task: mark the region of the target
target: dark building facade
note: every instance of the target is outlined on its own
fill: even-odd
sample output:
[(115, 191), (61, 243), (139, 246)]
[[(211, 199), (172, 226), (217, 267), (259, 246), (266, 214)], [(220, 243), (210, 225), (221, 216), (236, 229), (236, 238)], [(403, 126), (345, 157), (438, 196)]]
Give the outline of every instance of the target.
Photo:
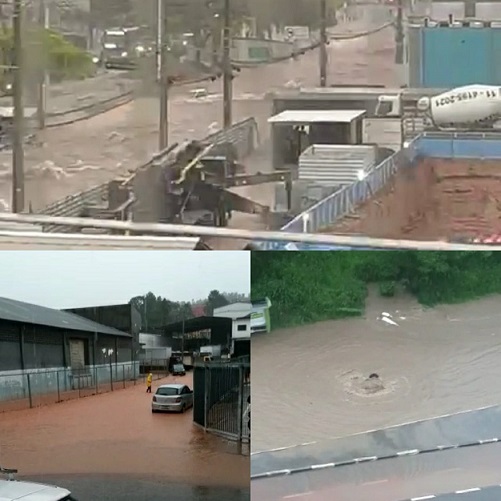
[(68, 312), (42, 307), (8, 299), (0, 298), (0, 373), (6, 371), (20, 371), (34, 369), (64, 368), (83, 369), (88, 366), (112, 363), (116, 364), (130, 362), (132, 358), (132, 336), (128, 333), (91, 321)]
[(121, 305), (99, 306), (95, 306), (80, 308), (73, 308), (65, 310), (103, 325), (114, 328), (120, 331), (128, 333), (132, 336), (134, 352), (136, 352), (140, 349), (139, 338), (139, 334), (141, 330), (141, 314), (132, 304), (123, 304)]

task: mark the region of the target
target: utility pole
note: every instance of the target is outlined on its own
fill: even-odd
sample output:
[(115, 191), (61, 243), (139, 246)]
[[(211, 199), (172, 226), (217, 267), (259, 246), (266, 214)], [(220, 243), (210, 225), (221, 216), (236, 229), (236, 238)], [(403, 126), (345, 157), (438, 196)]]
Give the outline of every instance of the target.
[(320, 16), (320, 87), (326, 87), (327, 83), (327, 19), (327, 4), (326, 0), (320, 0), (320, 7), (321, 11)]
[(403, 64), (404, 60), (404, 45), (403, 16), (403, 0), (397, 0), (397, 10), (396, 25), (395, 42), (396, 44), (395, 61), (396, 64)]
[(159, 72), (160, 107), (159, 128), (159, 150), (161, 151), (167, 148), (169, 143), (168, 130), (168, 102), (169, 88), (168, 65), (167, 61), (168, 55), (167, 31), (168, 32), (167, 0), (157, 0), (157, 8), (158, 20), (157, 31), (157, 50), (160, 51), (159, 56), (159, 61), (160, 65)]
[(223, 46), (223, 123), (224, 129), (228, 128), (232, 126), (232, 85), (233, 73), (230, 54), (231, 42), (231, 23), (230, 0), (224, 0), (224, 8), (223, 21), (224, 23)]
[[(47, 67), (47, 48), (43, 45), (40, 46), (40, 60), (43, 64), (40, 69), (38, 88), (37, 111), (38, 123), (40, 129), (45, 129), (46, 123), (47, 90), (49, 83), (49, 73)], [(39, 7), (39, 24), (44, 30), (48, 30), (50, 26), (49, 8), (45, 0), (40, 0)], [(41, 38), (45, 41), (45, 36)]]
[(13, 148), (12, 194), (12, 213), (21, 213), (24, 209), (24, 114), (23, 91), (23, 76), (22, 21), (22, 16), (23, 0), (14, 0), (13, 23), (13, 28), (14, 46), (12, 62), (14, 79), (13, 80), (13, 97), (14, 115), (12, 136)]

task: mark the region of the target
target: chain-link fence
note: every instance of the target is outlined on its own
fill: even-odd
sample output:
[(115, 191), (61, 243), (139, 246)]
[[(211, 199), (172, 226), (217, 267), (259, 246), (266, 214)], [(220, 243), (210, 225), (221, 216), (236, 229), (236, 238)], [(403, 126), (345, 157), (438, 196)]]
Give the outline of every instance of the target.
[(248, 358), (234, 362), (212, 362), (194, 366), (194, 379), (193, 383), (194, 391), (194, 421), (208, 431), (242, 442), (250, 442), (250, 363)]
[[(108, 392), (126, 388), (140, 384), (145, 384), (146, 373), (140, 370), (139, 362), (129, 362), (116, 364), (91, 366), (80, 369), (38, 369), (0, 374), (0, 412), (35, 407)], [(167, 375), (167, 365), (163, 362), (147, 368), (152, 370), (154, 380), (159, 380)]]

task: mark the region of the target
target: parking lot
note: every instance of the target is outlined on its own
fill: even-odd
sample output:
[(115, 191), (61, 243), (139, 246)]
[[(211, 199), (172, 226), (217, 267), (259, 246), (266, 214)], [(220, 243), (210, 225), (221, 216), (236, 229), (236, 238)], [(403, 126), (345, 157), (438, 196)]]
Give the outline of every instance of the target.
[[(183, 414), (151, 414), (151, 396), (147, 394), (145, 385), (137, 385), (126, 389), (32, 409), (0, 413), (0, 464), (6, 467), (18, 468), (21, 475), (29, 478), (68, 479), (68, 487), (78, 485), (78, 478), (89, 476), (106, 477), (122, 483), (137, 479), (160, 488), (158, 484), (177, 486), (180, 499), (210, 499), (211, 488), (227, 487), (226, 492), (235, 492), (235, 496), (221, 494), (220, 499), (243, 499), (249, 488), (249, 457), (240, 455), (236, 445), (205, 433), (192, 424), (192, 409)], [(169, 377), (153, 382), (153, 393), (158, 385), (170, 382), (184, 382), (192, 387), (191, 372), (184, 377)], [(126, 499), (125, 494), (118, 497), (102, 493), (98, 499)], [(143, 499), (162, 499), (153, 494), (149, 497), (145, 490)], [(182, 488), (190, 488), (191, 495), (181, 494)], [(129, 499), (141, 499), (136, 496)]]

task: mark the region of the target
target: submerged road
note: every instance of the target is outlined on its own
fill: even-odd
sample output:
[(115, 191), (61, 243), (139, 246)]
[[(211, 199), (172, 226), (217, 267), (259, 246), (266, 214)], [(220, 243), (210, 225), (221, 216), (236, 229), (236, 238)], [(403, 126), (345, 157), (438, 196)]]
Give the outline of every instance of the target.
[[(501, 484), (501, 444), (496, 443), (419, 455), (383, 460), (336, 468), (329, 468), (262, 480), (254, 480), (251, 485), (251, 497), (263, 501), (295, 500), (300, 501), (323, 501), (332, 499), (338, 501), (398, 501), (410, 499), (417, 500), (433, 499), (434, 495), (447, 494), (437, 500), (469, 501), (473, 499), (500, 499), (501, 490), (494, 487), (481, 494), (488, 496), (498, 495), (495, 497), (473, 497), (481, 492), (477, 489)], [(456, 491), (469, 491), (472, 497), (468, 498), (451, 494)]]

